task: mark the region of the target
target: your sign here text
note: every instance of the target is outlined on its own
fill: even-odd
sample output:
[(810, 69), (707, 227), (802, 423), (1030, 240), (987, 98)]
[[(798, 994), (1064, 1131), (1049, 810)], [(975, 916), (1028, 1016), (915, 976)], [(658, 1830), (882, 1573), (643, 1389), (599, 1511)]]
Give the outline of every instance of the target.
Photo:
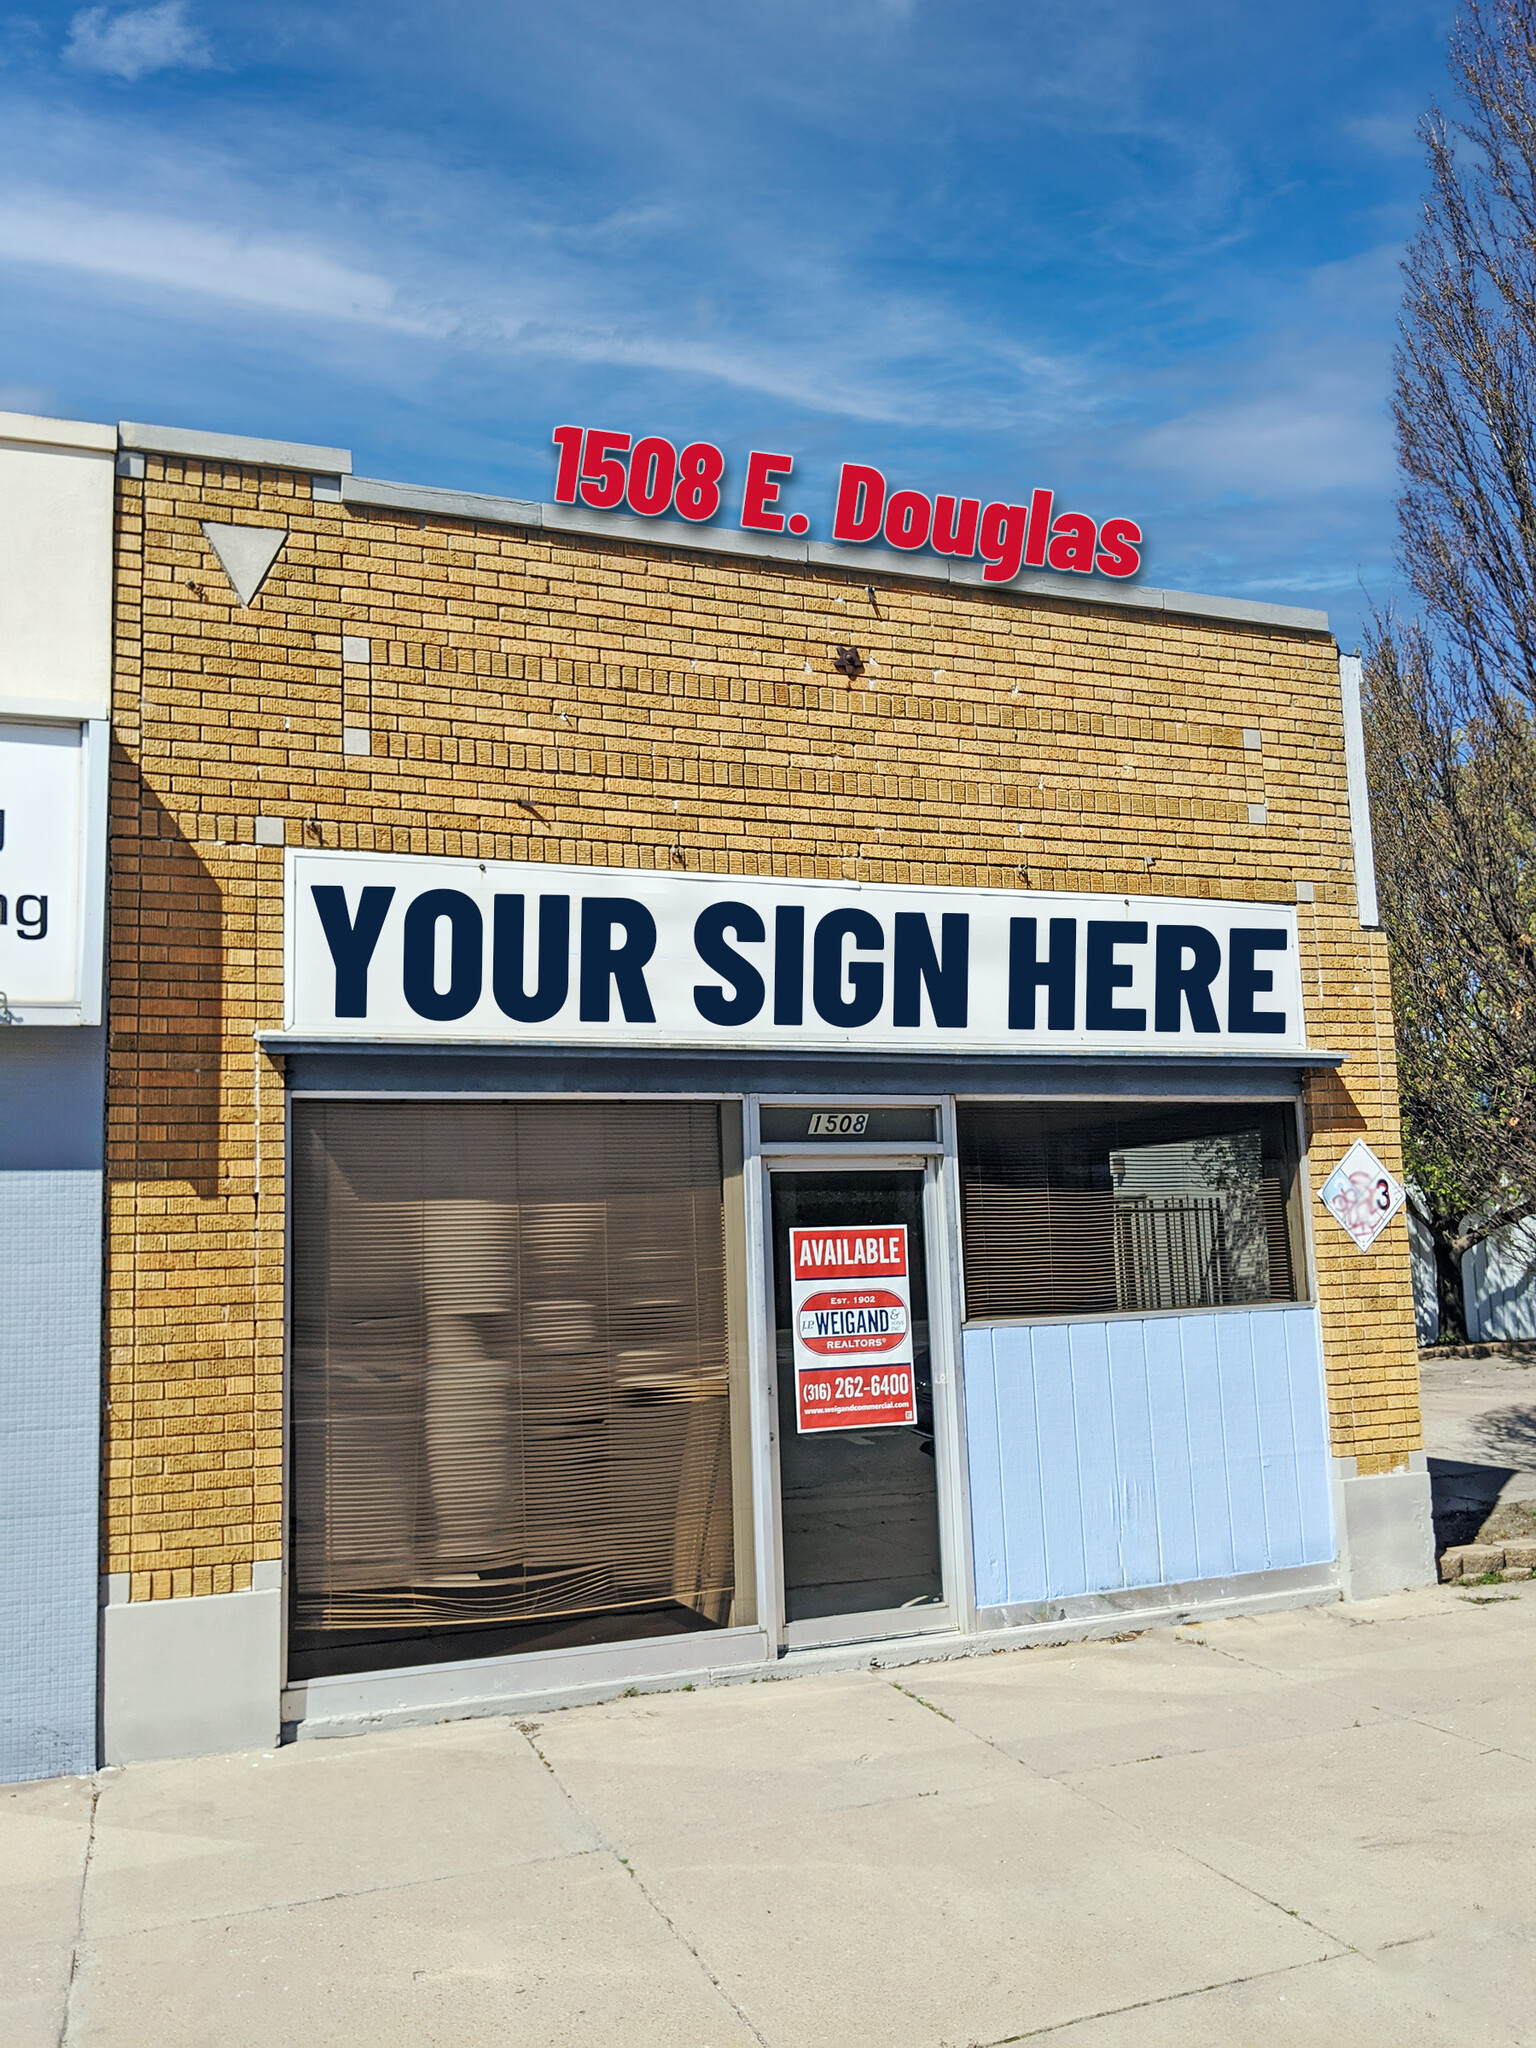
[[(880, 469), (846, 462), (840, 472), (831, 529), (832, 540), (857, 545), (879, 540), (892, 549), (982, 560), (984, 581), (1007, 583), (1025, 569), (1128, 578), (1140, 568), (1143, 534), (1135, 521), (1119, 515), (1097, 522), (1087, 513), (1058, 509), (1053, 490), (1036, 487), (1022, 504), (891, 488)], [(558, 450), (555, 502), (704, 523), (731, 509), (744, 530), (803, 537), (810, 533), (810, 517), (782, 504), (794, 470), (793, 456), (754, 449), (747, 457), (739, 498), (727, 488), (728, 462), (720, 447), (704, 440), (678, 446), (663, 437), (570, 425), (555, 428), (552, 439)]]
[(1225, 1051), (1247, 1044), (1264, 1053), (1305, 1046), (1293, 911), (1288, 906), (795, 881), (296, 850), (289, 851), (289, 1027), (336, 1036), (646, 1044), (913, 1047), (934, 1042), (976, 1052), (1083, 1046), (1105, 1051)]

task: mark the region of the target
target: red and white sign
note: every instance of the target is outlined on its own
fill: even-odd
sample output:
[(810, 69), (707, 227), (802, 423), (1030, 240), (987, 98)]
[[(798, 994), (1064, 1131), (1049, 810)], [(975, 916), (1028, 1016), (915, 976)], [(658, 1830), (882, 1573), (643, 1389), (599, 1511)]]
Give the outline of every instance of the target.
[[(862, 545), (877, 540), (898, 551), (932, 550), (949, 558), (981, 558), (983, 581), (1008, 584), (1025, 569), (1131, 578), (1141, 566), (1142, 529), (1123, 515), (1098, 522), (1087, 513), (1057, 509), (1054, 491), (1035, 487), (1024, 504), (890, 489), (884, 473), (867, 465), (846, 463), (841, 466), (831, 530), (833, 541)], [(695, 524), (711, 521), (721, 512), (728, 459), (716, 444), (700, 441), (678, 448), (664, 437), (565, 425), (552, 432), (559, 453), (555, 502), (656, 517), (671, 513)], [(755, 449), (747, 457), (737, 522), (745, 530), (800, 537), (810, 534), (811, 522), (805, 512), (785, 510), (782, 499), (793, 475), (794, 457)]]
[(1368, 1251), (1407, 1199), (1405, 1189), (1362, 1140), (1357, 1140), (1320, 1189), (1320, 1198), (1362, 1251)]
[(799, 1433), (914, 1424), (917, 1419), (907, 1230), (902, 1224), (791, 1230), (791, 1306)]

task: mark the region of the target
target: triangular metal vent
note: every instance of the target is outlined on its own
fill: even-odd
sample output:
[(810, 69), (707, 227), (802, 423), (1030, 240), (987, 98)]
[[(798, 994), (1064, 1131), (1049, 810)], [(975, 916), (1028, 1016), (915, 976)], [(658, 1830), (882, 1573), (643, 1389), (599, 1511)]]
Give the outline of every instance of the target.
[(288, 530), (227, 524), (203, 521), (202, 528), (242, 606), (249, 606), (259, 592), (288, 536)]

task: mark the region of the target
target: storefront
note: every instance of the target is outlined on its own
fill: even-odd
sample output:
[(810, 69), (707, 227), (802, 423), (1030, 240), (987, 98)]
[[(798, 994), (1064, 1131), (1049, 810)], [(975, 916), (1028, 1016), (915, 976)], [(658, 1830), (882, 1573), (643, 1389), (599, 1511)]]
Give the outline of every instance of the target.
[[(1321, 615), (1150, 590), (1125, 580), (1126, 536), (1084, 572), (1079, 514), (1057, 569), (1027, 567), (1037, 501), (980, 512), (975, 560), (792, 539), (804, 526), (735, 533), (697, 520), (486, 500), (352, 478), (346, 453), (126, 427), (120, 473), (109, 1113), (110, 1275), (104, 1727), (109, 1758), (170, 1754), (400, 1722), (867, 1660), (900, 1661), (1161, 1617), (1366, 1594), (1431, 1573), (1406, 1235), (1393, 1215), (1362, 1252), (1317, 1199), (1323, 1181), (1362, 1140), (1390, 1186), (1396, 1139), (1385, 955), (1375, 924), (1349, 683)], [(751, 457), (745, 507), (770, 515), (760, 463)]]
[(1300, 1188), (1299, 1078), (1321, 1055), (1302, 1043), (1295, 912), (1289, 907), (726, 877), (292, 850), (287, 857), (288, 1017), (280, 1034), (292, 1115), (290, 1719), (422, 1701), (454, 1661), (453, 1686), (505, 1683), (583, 1684), (867, 1643), (895, 1644), (1213, 1598), (1231, 1580), (1262, 1599), (1336, 1586), (1321, 1356)]

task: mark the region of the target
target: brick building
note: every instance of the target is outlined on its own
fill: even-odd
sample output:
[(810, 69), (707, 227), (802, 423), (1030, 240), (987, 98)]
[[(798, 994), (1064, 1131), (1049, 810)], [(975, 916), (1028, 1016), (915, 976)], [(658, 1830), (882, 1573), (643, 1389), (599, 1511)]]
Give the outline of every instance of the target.
[[(1406, 1232), (1398, 1215), (1362, 1254), (1317, 1193), (1356, 1141), (1398, 1167), (1387, 960), (1375, 920), (1355, 681), (1319, 615), (1043, 570), (989, 584), (977, 562), (360, 480), (344, 451), (124, 426), (117, 455), (107, 1000), (101, 1726), (107, 1759), (187, 1753), (376, 1725), (869, 1656), (898, 1660), (1238, 1605), (1359, 1597), (1432, 1574)], [(11, 1032), (0, 1039), (0, 1088), (22, 1085)]]

